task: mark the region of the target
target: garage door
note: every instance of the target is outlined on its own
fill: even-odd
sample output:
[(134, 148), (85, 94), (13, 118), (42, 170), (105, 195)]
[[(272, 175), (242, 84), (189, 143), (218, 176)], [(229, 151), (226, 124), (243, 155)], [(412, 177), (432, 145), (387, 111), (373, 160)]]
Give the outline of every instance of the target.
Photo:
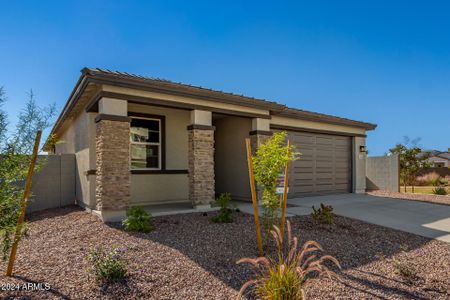
[(290, 170), (290, 188), (289, 197), (296, 197), (351, 192), (352, 182), (351, 137), (323, 134), (303, 132), (288, 132), (289, 140), (296, 146), (297, 150), (302, 154), (299, 160), (292, 163)]

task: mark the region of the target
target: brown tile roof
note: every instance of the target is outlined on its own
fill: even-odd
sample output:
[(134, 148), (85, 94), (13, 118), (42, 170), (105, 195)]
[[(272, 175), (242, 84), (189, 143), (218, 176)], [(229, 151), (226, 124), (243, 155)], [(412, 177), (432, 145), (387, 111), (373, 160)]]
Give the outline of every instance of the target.
[(284, 110), (286, 106), (273, 101), (246, 96), (203, 87), (179, 82), (175, 82), (168, 80), (159, 78), (142, 76), (139, 75), (97, 68), (85, 68), (81, 70), (82, 74), (96, 78), (108, 79), (117, 83), (119, 81), (143, 87), (150, 87), (168, 92), (173, 91), (189, 94), (196, 96), (203, 96), (213, 100), (227, 100), (227, 102), (234, 102), (239, 105), (254, 107), (259, 107), (276, 111)]
[(110, 78), (114, 80), (130, 80), (141, 83), (145, 85), (151, 84), (163, 89), (171, 90), (176, 89), (186, 92), (196, 94), (203, 94), (207, 97), (215, 96), (219, 99), (226, 98), (226, 100), (233, 101), (237, 104), (246, 106), (257, 107), (262, 107), (270, 110), (275, 114), (314, 121), (361, 127), (370, 130), (375, 129), (377, 125), (365, 122), (358, 121), (345, 118), (288, 107), (286, 105), (264, 99), (260, 99), (252, 97), (216, 90), (194, 85), (157, 78), (143, 76), (122, 72), (108, 70), (97, 68), (83, 68), (82, 73), (95, 77), (102, 76)]

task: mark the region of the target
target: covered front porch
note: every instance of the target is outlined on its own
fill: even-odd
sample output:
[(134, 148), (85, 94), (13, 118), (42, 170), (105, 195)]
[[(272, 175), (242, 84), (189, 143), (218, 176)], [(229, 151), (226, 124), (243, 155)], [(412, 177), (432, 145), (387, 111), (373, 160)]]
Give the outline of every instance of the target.
[(228, 192), (232, 194), (233, 199), (242, 200), (250, 200), (250, 194), (248, 182), (245, 142), (245, 138), (250, 137), (255, 148), (261, 140), (270, 135), (269, 118), (255, 118), (250, 116), (234, 115), (229, 112), (194, 109), (184, 109), (141, 104), (120, 99), (106, 98), (99, 99), (98, 112), (95, 119), (96, 134), (95, 212), (105, 221), (115, 221), (124, 218), (127, 209), (132, 206), (141, 206), (156, 215), (162, 215), (215, 210), (211, 206), (217, 194)]

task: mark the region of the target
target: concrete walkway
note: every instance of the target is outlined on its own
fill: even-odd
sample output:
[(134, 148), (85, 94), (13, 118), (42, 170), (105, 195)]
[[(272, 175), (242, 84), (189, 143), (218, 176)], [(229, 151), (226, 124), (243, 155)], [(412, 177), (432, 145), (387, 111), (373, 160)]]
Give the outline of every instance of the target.
[[(341, 194), (339, 195), (332, 195), (289, 199), (288, 203), (296, 206), (287, 207), (287, 212), (291, 215), (306, 215), (311, 213), (313, 204), (316, 208), (322, 203), (333, 206), (335, 213), (343, 216), (361, 220), (366, 222), (384, 226), (439, 240), (450, 243), (450, 206), (427, 203), (416, 201), (409, 201), (379, 197), (362, 194)], [(238, 206), (244, 212), (252, 213), (252, 209), (251, 204), (243, 203)]]

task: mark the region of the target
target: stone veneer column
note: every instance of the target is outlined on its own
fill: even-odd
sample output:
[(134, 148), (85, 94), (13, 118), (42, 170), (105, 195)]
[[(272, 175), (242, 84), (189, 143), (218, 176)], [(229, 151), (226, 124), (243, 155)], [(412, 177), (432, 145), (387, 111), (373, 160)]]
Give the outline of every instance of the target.
[(188, 126), (188, 158), (189, 180), (189, 198), (194, 208), (209, 208), (211, 203), (215, 198), (215, 183), (214, 160), (214, 128), (211, 124), (211, 112), (195, 110), (191, 112), (191, 123), (194, 123)]
[(99, 109), (99, 113), (95, 119), (96, 127), (96, 137), (95, 141), (96, 157), (96, 178), (95, 185), (96, 207), (103, 221), (118, 221), (125, 217), (126, 209), (130, 206), (131, 196), (130, 150), (130, 123), (131, 119), (127, 116), (128, 112), (127, 104), (127, 100), (108, 98), (100, 98), (98, 105)]
[(107, 115), (99, 115), (96, 119), (96, 193), (97, 210), (103, 213), (108, 210), (119, 211), (126, 210), (129, 206), (131, 198), (130, 150), (130, 120), (128, 117)]

